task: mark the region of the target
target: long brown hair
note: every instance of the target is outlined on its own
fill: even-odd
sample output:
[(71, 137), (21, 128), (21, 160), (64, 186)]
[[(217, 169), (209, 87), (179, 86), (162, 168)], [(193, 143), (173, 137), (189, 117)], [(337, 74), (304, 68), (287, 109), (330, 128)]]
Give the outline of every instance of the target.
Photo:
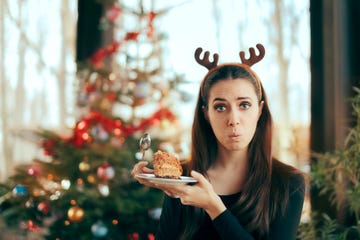
[[(189, 162), (188, 171), (195, 170), (205, 175), (207, 171), (213, 164), (217, 155), (217, 141), (211, 126), (205, 117), (204, 110), (208, 109), (208, 102), (209, 92), (211, 88), (216, 82), (220, 81), (240, 78), (249, 80), (253, 85), (257, 95), (259, 103), (263, 102), (262, 112), (257, 124), (257, 128), (248, 148), (249, 162), (249, 170), (246, 182), (241, 191), (241, 195), (237, 202), (231, 209), (245, 229), (250, 232), (255, 236), (260, 238), (268, 234), (271, 219), (275, 217), (279, 210), (283, 212), (286, 205), (289, 193), (288, 188), (290, 172), (297, 172), (294, 168), (288, 167), (272, 157), (272, 132), (273, 128), (272, 119), (267, 100), (266, 94), (261, 84), (259, 89), (257, 76), (247, 69), (237, 65), (228, 64), (220, 67), (205, 77), (202, 83), (196, 105), (192, 130), (191, 159)], [(182, 235), (181, 239), (191, 239), (191, 235), (197, 230), (197, 224), (193, 221), (199, 221), (204, 215), (204, 211), (195, 207), (185, 207)], [(271, 181), (277, 181), (275, 188)], [(282, 202), (279, 209), (278, 202)]]

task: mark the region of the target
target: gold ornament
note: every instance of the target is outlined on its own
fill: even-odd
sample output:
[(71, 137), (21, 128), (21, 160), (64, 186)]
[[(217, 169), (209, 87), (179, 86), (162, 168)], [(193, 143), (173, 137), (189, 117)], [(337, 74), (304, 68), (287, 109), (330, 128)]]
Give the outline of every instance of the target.
[(81, 222), (83, 220), (85, 213), (83, 209), (77, 206), (74, 206), (70, 208), (67, 213), (68, 217), (71, 222)]
[(96, 183), (96, 176), (94, 174), (90, 174), (87, 176), (87, 180), (88, 182), (93, 184)]
[(100, 108), (104, 110), (105, 111), (109, 111), (112, 105), (110, 101), (109, 100), (105, 98), (104, 100), (103, 98), (100, 104)]
[(84, 172), (90, 170), (90, 165), (87, 161), (83, 161), (79, 163), (79, 168), (81, 172)]

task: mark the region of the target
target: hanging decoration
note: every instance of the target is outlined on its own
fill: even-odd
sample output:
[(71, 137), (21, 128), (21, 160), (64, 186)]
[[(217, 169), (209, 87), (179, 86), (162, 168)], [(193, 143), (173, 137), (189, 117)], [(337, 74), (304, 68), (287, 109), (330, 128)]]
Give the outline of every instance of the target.
[(85, 213), (83, 209), (78, 206), (73, 206), (71, 207), (70, 207), (67, 213), (68, 219), (72, 222), (77, 223), (82, 221), (85, 215)]
[(110, 180), (115, 177), (115, 172), (114, 167), (113, 167), (107, 163), (104, 163), (98, 167), (97, 172), (98, 177), (103, 180)]
[[(159, 124), (162, 120), (167, 120), (171, 122), (176, 120), (176, 117), (173, 112), (168, 109), (160, 109), (148, 118), (140, 120), (140, 122), (136, 124), (130, 124), (124, 125), (120, 119), (116, 119), (110, 118), (104, 115), (100, 112), (94, 111), (84, 118), (79, 121), (76, 125), (74, 129), (74, 135), (67, 140), (75, 145), (75, 146), (80, 147), (87, 144), (91, 144), (92, 141), (97, 140), (101, 140), (103, 141), (108, 140), (110, 135), (117, 138), (121, 141), (123, 137), (127, 137), (133, 134), (138, 131), (143, 132), (149, 127)], [(53, 144), (49, 144), (49, 140), (45, 140), (45, 142), (43, 145), (46, 153), (51, 155), (52, 151)], [(94, 124), (96, 125), (94, 130)]]
[(106, 226), (103, 222), (104, 221), (99, 220), (98, 221), (94, 223), (91, 227), (91, 231), (94, 236), (100, 238), (102, 238), (106, 236), (108, 232), (108, 228)]

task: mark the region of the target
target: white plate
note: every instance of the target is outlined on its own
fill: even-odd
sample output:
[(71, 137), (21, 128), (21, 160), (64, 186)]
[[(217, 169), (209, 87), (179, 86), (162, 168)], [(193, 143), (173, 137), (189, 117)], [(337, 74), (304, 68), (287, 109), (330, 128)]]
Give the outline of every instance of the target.
[(137, 174), (136, 176), (140, 178), (146, 179), (153, 183), (170, 184), (177, 184), (192, 183), (196, 183), (197, 181), (197, 180), (191, 177), (183, 176), (180, 177), (180, 179), (159, 178), (157, 176), (156, 178), (154, 174)]

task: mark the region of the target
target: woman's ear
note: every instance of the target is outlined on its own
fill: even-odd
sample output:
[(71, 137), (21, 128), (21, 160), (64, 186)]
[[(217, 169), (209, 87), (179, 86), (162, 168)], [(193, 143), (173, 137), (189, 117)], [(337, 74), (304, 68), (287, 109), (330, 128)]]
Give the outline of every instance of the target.
[(259, 103), (259, 107), (258, 118), (259, 119), (262, 113), (262, 110), (264, 105), (264, 101), (262, 101)]

